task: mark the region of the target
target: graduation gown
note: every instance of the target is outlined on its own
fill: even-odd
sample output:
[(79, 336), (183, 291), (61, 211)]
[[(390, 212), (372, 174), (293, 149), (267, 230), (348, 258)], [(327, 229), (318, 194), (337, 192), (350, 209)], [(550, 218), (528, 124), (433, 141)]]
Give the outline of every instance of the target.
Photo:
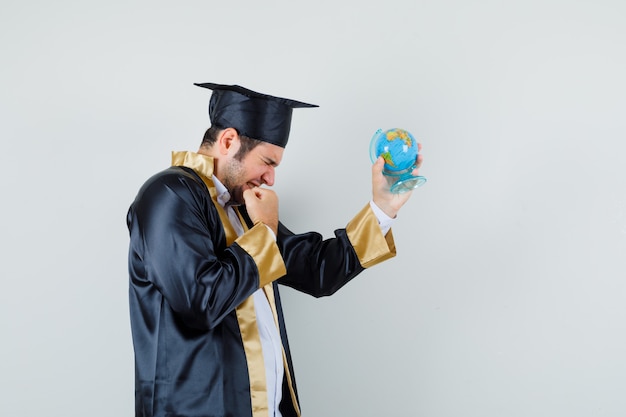
[(130, 234), (129, 257), (129, 305), (135, 360), (135, 383), (136, 416), (237, 417), (268, 417), (265, 371), (252, 294), (260, 288), (264, 289), (270, 303), (282, 339), (285, 370), (282, 399), (279, 409), (284, 417), (300, 416), (297, 393), (277, 283), (283, 284), (316, 297), (331, 295), (366, 268), (396, 255), (391, 231), (383, 236), (369, 204), (343, 229), (336, 230), (333, 238), (324, 240), (318, 232), (295, 234), (279, 223), (276, 241), (264, 224), (250, 225), (246, 213), (240, 214), (246, 232), (238, 238), (224, 210), (218, 203), (212, 176), (214, 159), (192, 152), (175, 152), (173, 156), (173, 166), (151, 177), (142, 187), (128, 211), (127, 222)]

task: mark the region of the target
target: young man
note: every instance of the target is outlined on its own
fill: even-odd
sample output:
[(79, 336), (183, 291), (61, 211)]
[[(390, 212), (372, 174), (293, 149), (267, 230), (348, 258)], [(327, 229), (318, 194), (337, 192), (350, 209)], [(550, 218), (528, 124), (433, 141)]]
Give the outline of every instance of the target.
[(280, 164), (289, 134), (292, 109), (317, 106), (258, 93), (241, 87), (207, 83), (197, 85), (213, 90), (209, 107), (211, 123), (198, 152), (173, 152), (171, 167), (155, 175), (144, 184), (128, 211), (127, 222), (130, 233), (129, 263), (130, 285), (130, 311), (136, 368), (136, 416), (180, 416), (291, 417), (300, 415), (299, 407), (277, 282), (317, 297), (331, 295), (363, 270), (396, 255), (390, 224), (411, 193), (391, 194), (386, 178), (382, 175), (383, 161), (381, 157), (372, 168), (373, 198), (344, 229), (336, 229), (334, 238), (325, 240), (317, 233), (294, 234), (278, 221), (278, 200), (275, 192), (262, 186), (273, 186), (276, 167)]

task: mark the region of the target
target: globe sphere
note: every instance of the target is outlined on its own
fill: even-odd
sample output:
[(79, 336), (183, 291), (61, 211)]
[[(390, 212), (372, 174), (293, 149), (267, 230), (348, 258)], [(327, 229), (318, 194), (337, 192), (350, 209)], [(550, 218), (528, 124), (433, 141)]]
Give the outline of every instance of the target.
[(401, 175), (412, 170), (415, 166), (418, 153), (418, 148), (416, 140), (411, 133), (406, 130), (398, 128), (394, 128), (383, 131), (379, 129), (372, 139), (370, 147), (370, 155), (373, 162), (382, 156), (385, 161), (384, 172), (387, 175)]

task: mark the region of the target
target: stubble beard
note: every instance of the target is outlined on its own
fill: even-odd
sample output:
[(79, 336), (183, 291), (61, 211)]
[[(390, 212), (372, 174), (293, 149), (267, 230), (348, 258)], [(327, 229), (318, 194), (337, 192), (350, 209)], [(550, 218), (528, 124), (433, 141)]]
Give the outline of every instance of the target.
[(222, 182), (228, 191), (231, 197), (231, 202), (242, 205), (244, 204), (243, 194), (245, 182), (243, 181), (244, 173), (243, 165), (237, 160), (233, 160), (231, 164), (227, 166), (227, 168)]

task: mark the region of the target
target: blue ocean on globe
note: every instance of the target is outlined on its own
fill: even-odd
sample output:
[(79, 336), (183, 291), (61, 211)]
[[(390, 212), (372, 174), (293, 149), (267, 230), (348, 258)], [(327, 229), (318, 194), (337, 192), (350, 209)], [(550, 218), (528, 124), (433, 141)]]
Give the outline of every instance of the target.
[(418, 151), (417, 143), (411, 133), (405, 130), (396, 128), (377, 132), (377, 136), (373, 138), (371, 151), (373, 160), (381, 155), (385, 160), (384, 170), (389, 175), (400, 175), (405, 171), (412, 168), (415, 164)]

